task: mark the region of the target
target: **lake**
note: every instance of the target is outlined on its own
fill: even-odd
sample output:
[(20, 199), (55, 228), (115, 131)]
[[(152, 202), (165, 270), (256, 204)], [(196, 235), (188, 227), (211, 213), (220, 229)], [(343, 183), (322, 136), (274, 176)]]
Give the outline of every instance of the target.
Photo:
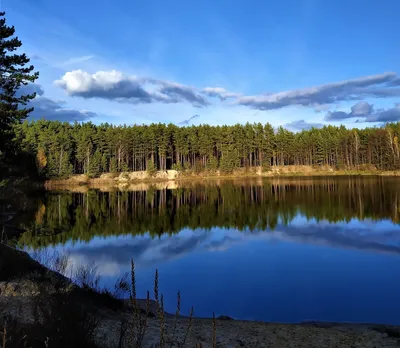
[(400, 324), (400, 178), (388, 177), (318, 177), (312, 178), (250, 179), (244, 180), (206, 180), (199, 182), (168, 183), (128, 185), (119, 189), (77, 187), (71, 191), (59, 190), (40, 192), (30, 202), (34, 212), (25, 216), (21, 225), (30, 230), (19, 237), (18, 244), (30, 252), (41, 250), (67, 252), (75, 265), (96, 264), (102, 276), (102, 285), (112, 288), (115, 280), (129, 270), (131, 257), (136, 261), (138, 296), (145, 297), (146, 289), (153, 290), (155, 269), (160, 271), (160, 292), (164, 294), (166, 311), (175, 312), (176, 292), (181, 291), (183, 313), (188, 314), (190, 307), (194, 306), (196, 316), (227, 315), (237, 319), (283, 322), (297, 322), (306, 320), (385, 323)]

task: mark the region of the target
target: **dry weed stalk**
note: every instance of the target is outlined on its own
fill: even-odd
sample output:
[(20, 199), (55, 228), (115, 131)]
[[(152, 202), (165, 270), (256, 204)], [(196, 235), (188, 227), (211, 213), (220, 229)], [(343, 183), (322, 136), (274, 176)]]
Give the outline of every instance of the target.
[(159, 311), (159, 282), (158, 269), (156, 269), (155, 273), (154, 290), (154, 295), (157, 306), (157, 315)]
[(159, 346), (160, 348), (164, 348), (165, 340), (165, 329), (164, 304), (164, 299), (163, 295), (161, 295), (160, 304), (159, 318), (160, 330), (160, 341)]
[(133, 317), (132, 334), (135, 339), (134, 347), (138, 348), (142, 347), (144, 337), (148, 327), (148, 318), (150, 311), (150, 295), (147, 290), (146, 304), (146, 308), (144, 318), (141, 313), (141, 309), (137, 301), (136, 282), (135, 265), (133, 259), (131, 261), (131, 289), (130, 296), (131, 306), (133, 313)]
[(186, 329), (185, 334), (183, 340), (177, 345), (181, 348), (184, 347), (185, 344), (189, 334), (192, 326), (194, 310), (193, 306), (192, 305), (189, 317), (189, 320)]
[(79, 266), (74, 273), (74, 282), (80, 287), (84, 289), (90, 289), (100, 293), (101, 291), (99, 284), (100, 284), (100, 275), (98, 271), (98, 265), (97, 267), (94, 262), (84, 266)]
[[(154, 290), (154, 294), (157, 307), (157, 316), (159, 323), (160, 328), (159, 347), (164, 348), (165, 344), (166, 329), (165, 320), (164, 303), (164, 299), (163, 295), (159, 296), (159, 274), (157, 269), (155, 273)], [(181, 296), (179, 291), (177, 294), (177, 305), (174, 322), (172, 337), (170, 341), (170, 348), (172, 348), (174, 343), (175, 338), (175, 334), (178, 326), (181, 308)], [(194, 310), (192, 306), (191, 309), (188, 322), (186, 327), (185, 334), (181, 342), (177, 342), (178, 347), (184, 347), (186, 343), (188, 337), (192, 326)]]
[(172, 335), (171, 341), (170, 348), (172, 348), (173, 342), (174, 342), (175, 334), (178, 325), (180, 313), (181, 301), (180, 291), (178, 291), (177, 296), (177, 307), (175, 315), (173, 330)]
[(214, 312), (213, 311), (212, 328), (212, 347), (215, 348), (217, 347), (216, 329), (216, 320)]
[(154, 289), (154, 295), (157, 308), (157, 316), (159, 323), (160, 328), (159, 337), (159, 348), (163, 348), (165, 343), (165, 333), (164, 302), (163, 296), (162, 294), (160, 299), (159, 294), (159, 279), (158, 270), (157, 268), (155, 272)]

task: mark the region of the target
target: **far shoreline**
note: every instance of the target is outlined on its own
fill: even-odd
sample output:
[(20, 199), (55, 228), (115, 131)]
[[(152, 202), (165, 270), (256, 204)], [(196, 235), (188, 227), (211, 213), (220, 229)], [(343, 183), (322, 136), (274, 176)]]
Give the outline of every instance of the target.
[(382, 171), (374, 169), (370, 170), (359, 170), (355, 169), (349, 170), (338, 170), (328, 167), (294, 166), (286, 166), (282, 167), (273, 167), (269, 170), (262, 171), (259, 167), (251, 170), (237, 170), (231, 173), (213, 172), (204, 172), (196, 173), (179, 171), (174, 170), (158, 171), (151, 174), (145, 171), (113, 173), (104, 173), (97, 177), (90, 177), (84, 174), (79, 174), (73, 175), (67, 178), (46, 180), (44, 183), (45, 189), (51, 189), (59, 187), (67, 187), (86, 186), (90, 188), (94, 188), (106, 186), (116, 186), (120, 187), (132, 184), (165, 184), (169, 182), (180, 182), (210, 180), (238, 180), (249, 179), (280, 178), (311, 178), (315, 177), (372, 176), (400, 176), (400, 171)]

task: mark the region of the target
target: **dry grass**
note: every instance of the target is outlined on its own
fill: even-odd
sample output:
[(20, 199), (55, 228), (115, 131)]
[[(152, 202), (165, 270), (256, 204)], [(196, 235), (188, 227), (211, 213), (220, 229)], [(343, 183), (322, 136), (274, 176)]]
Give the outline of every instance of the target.
[[(34, 284), (29, 293), (24, 295), (29, 300), (29, 304), (23, 307), (24, 313), (13, 314), (1, 306), (0, 330), (0, 338), (1, 348), (32, 347), (64, 348), (71, 347), (101, 347), (98, 337), (98, 332), (104, 311), (111, 311), (118, 313), (120, 329), (119, 335), (110, 346), (118, 348), (140, 348), (145, 346), (147, 330), (149, 326), (149, 318), (155, 317), (158, 324), (158, 334), (157, 347), (163, 348), (170, 347), (186, 347), (188, 338), (193, 325), (193, 307), (189, 316), (181, 325), (181, 297), (179, 291), (177, 295), (177, 305), (172, 327), (167, 325), (167, 318), (164, 309), (164, 296), (159, 293), (159, 283), (158, 270), (156, 270), (154, 280), (154, 300), (151, 300), (149, 290), (145, 300), (137, 299), (135, 265), (132, 259), (130, 274), (120, 278), (117, 282), (113, 293), (100, 287), (100, 277), (94, 264), (83, 267), (72, 268), (67, 256), (55, 253), (44, 253), (35, 255), (37, 262), (23, 253), (20, 255), (16, 250), (8, 249), (17, 259), (23, 254), (26, 258), (18, 264), (31, 260), (29, 273), (21, 273), (24, 280), (28, 278), (30, 283)], [(216, 321), (214, 316), (212, 331), (212, 346), (216, 348)], [(119, 298), (129, 297), (129, 305)], [(152, 303), (155, 303), (155, 314), (151, 310)], [(6, 265), (3, 261), (0, 265), (2, 270)], [(65, 275), (69, 271), (71, 275), (68, 279)], [(44, 264), (49, 267), (42, 266), (38, 261)], [(173, 318), (168, 318), (170, 324)], [(145, 304), (143, 309), (143, 300)]]
[[(121, 327), (120, 336), (118, 340), (118, 348), (141, 348), (143, 344), (148, 327), (148, 319), (151, 315), (150, 308), (151, 304), (150, 293), (147, 291), (145, 310), (139, 305), (139, 300), (137, 299), (135, 265), (132, 259), (131, 264), (130, 285), (126, 280), (126, 275), (119, 280), (118, 287), (123, 293), (129, 293), (130, 309), (130, 313), (128, 321), (121, 320)], [(163, 295), (159, 293), (159, 283), (158, 270), (156, 270), (154, 280), (154, 299), (156, 306), (156, 311), (155, 315), (159, 326), (159, 334), (157, 346), (161, 348), (167, 347), (185, 347), (188, 336), (192, 327), (193, 319), (193, 308), (192, 308), (184, 330), (184, 334), (179, 341), (176, 333), (178, 329), (183, 329), (180, 326), (180, 316), (181, 302), (180, 293), (177, 294), (177, 305), (171, 334), (169, 336), (166, 327), (166, 320), (164, 308), (164, 299)]]

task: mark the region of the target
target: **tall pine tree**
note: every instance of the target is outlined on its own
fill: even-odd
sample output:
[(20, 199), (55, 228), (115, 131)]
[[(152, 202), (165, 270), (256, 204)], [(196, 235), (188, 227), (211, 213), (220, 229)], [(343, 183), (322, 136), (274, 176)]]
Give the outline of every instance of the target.
[(32, 109), (26, 107), (29, 101), (33, 99), (36, 95), (35, 93), (29, 93), (25, 94), (22, 87), (35, 81), (38, 77), (38, 72), (33, 72), (34, 68), (32, 65), (28, 66), (29, 60), (25, 53), (19, 54), (14, 52), (22, 46), (21, 41), (15, 36), (15, 28), (6, 25), (5, 12), (0, 12), (0, 167), (0, 176), (6, 176), (10, 170), (16, 149), (13, 146), (12, 141), (13, 135), (12, 128), (14, 124), (19, 122), (28, 116)]

